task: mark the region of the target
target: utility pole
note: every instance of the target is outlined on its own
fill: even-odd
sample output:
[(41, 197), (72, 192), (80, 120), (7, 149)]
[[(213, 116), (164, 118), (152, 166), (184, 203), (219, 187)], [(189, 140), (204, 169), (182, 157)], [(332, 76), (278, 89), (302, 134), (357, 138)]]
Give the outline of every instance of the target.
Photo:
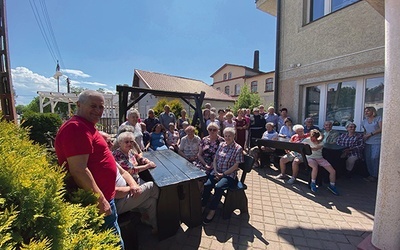
[(12, 83), (10, 66), (8, 52), (8, 37), (6, 17), (5, 0), (0, 0), (0, 36), (0, 93), (1, 109), (3, 116), (6, 120), (16, 122), (17, 115), (16, 114), (14, 95), (14, 91)]

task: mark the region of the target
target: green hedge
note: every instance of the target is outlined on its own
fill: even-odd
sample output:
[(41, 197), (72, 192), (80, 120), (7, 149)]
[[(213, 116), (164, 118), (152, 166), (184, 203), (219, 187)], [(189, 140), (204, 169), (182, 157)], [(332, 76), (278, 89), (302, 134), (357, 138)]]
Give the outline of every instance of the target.
[(59, 115), (51, 113), (38, 113), (28, 112), (23, 115), (22, 122), (21, 126), (23, 127), (30, 128), (30, 139), (38, 143), (43, 145), (47, 143), (47, 139), (46, 138), (45, 133), (49, 132), (55, 135), (55, 134), (62, 123), (62, 121)]
[(29, 139), (29, 134), (27, 130), (19, 127), (12, 123), (1, 121), (0, 126), (0, 249), (120, 249), (115, 245), (119, 239), (109, 231), (102, 230), (103, 216), (99, 216), (97, 207), (93, 205), (83, 207), (79, 204), (72, 204), (64, 200), (65, 191), (64, 180), (66, 174), (60, 167), (50, 165), (46, 157), (46, 151), (44, 147), (33, 143)]

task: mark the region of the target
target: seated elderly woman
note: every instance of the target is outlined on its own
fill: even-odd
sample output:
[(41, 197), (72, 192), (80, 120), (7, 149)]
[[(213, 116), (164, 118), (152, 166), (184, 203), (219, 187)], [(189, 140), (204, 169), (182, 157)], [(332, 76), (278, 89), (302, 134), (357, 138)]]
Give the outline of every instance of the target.
[(195, 128), (191, 125), (187, 127), (185, 131), (187, 135), (182, 138), (179, 146), (179, 150), (178, 153), (183, 157), (187, 159), (188, 161), (193, 162), (197, 159), (197, 154), (198, 156), (200, 142), (201, 140), (199, 136), (195, 135)]
[(197, 160), (195, 161), (195, 165), (200, 169), (204, 170), (208, 176), (212, 169), (212, 164), (217, 150), (221, 142), (225, 141), (224, 138), (218, 135), (219, 130), (219, 126), (215, 123), (211, 122), (207, 127), (207, 132), (208, 130), (209, 135), (203, 138), (200, 143), (199, 147), (199, 151), (197, 156)]
[[(153, 228), (152, 232), (155, 233), (157, 232), (157, 221), (156, 212), (157, 200), (159, 195), (159, 191), (152, 181), (146, 182), (140, 184), (136, 182), (134, 178), (125, 170), (117, 163), (118, 172), (117, 170), (116, 184), (115, 191), (116, 189), (115, 201), (118, 214), (122, 214), (128, 211), (134, 210), (138, 210), (142, 215), (142, 222), (149, 224)], [(106, 141), (110, 149), (112, 148), (113, 144), (110, 135), (104, 132), (100, 131), (101, 135)]]
[(347, 176), (350, 177), (356, 161), (362, 158), (362, 153), (364, 149), (364, 142), (362, 134), (357, 134), (355, 130), (357, 125), (352, 122), (348, 122), (345, 127), (346, 127), (347, 132), (346, 134), (342, 134), (337, 138), (336, 143), (337, 145), (345, 147), (341, 156), (342, 158), (346, 158), (346, 166)]
[[(261, 139), (274, 140), (278, 140), (278, 134), (274, 129), (274, 125), (272, 122), (268, 122), (266, 125), (266, 130), (263, 134), (261, 138)], [(255, 159), (254, 167), (259, 167), (259, 158), (260, 150), (257, 145), (256, 147), (251, 148), (249, 154), (251, 156)], [(264, 152), (271, 153), (273, 153), (275, 150), (276, 149), (262, 146), (261, 150)]]
[[(291, 151), (286, 151), (286, 155), (283, 155), (280, 160), (280, 169), (281, 173), (275, 178), (282, 179), (286, 179), (286, 164), (290, 162), (292, 162), (292, 177), (286, 182), (289, 184), (294, 184), (296, 180), (299, 170), (299, 164), (303, 162), (302, 156), (300, 153)], [(296, 134), (295, 134), (290, 138), (289, 142), (295, 143), (299, 143), (303, 141), (305, 139), (309, 137), (309, 133), (305, 133), (304, 131), (304, 127), (300, 124), (296, 124), (296, 125), (292, 127)]]
[(154, 163), (146, 158), (142, 157), (141, 152), (136, 150), (137, 147), (134, 136), (131, 132), (124, 132), (119, 134), (117, 138), (118, 143), (120, 147), (113, 151), (113, 155), (117, 163), (124, 169), (133, 176), (136, 181), (139, 181), (139, 177), (138, 173), (148, 169), (156, 167)]
[(205, 225), (210, 223), (213, 219), (218, 205), (225, 189), (237, 185), (237, 171), (240, 163), (244, 162), (243, 150), (241, 146), (234, 141), (236, 130), (232, 127), (224, 129), (223, 133), (225, 141), (221, 143), (215, 155), (213, 163), (213, 169), (204, 185), (204, 189), (202, 197), (203, 212), (210, 198), (212, 189), (214, 189), (214, 194), (210, 204), (208, 213), (203, 222)]

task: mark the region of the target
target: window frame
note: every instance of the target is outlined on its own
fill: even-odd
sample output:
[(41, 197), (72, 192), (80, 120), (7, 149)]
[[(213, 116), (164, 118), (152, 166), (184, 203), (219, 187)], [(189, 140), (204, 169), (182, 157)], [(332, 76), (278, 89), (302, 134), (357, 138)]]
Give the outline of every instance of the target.
[[(258, 93), (258, 81), (252, 81), (250, 85), (250, 89), (251, 93)], [(255, 89), (253, 92), (253, 87), (255, 87)]]
[[(274, 90), (274, 78), (272, 77), (270, 77), (266, 79), (265, 82), (265, 88), (264, 92), (273, 92)], [(271, 84), (271, 89), (268, 89), (267, 86), (269, 84)]]
[(226, 87), (225, 85), (224, 92), (225, 94), (230, 95), (230, 87), (228, 84)]
[[(314, 22), (321, 19), (330, 14), (341, 10), (347, 7), (356, 3), (360, 2), (362, 0), (355, 0), (355, 2), (348, 3), (348, 4), (336, 10), (332, 11), (332, 1), (334, 0), (306, 0), (306, 24)], [(313, 1), (324, 1), (324, 13), (321, 17), (314, 19), (312, 19), (313, 15), (312, 16), (313, 11), (312, 6), (313, 8)], [(349, 0), (351, 1), (353, 0)]]
[(241, 87), (240, 84), (235, 84), (234, 89), (234, 94), (235, 96), (239, 96), (240, 94)]

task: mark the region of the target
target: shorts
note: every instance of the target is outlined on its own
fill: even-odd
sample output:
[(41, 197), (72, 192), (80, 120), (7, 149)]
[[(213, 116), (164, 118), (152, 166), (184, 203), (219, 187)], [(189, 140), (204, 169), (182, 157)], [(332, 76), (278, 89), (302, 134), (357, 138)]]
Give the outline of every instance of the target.
[(290, 161), (292, 161), (296, 158), (298, 158), (302, 163), (303, 161), (303, 159), (301, 154), (300, 153), (291, 151), (292, 152), (288, 153), (287, 154), (282, 156), (282, 158), (287, 159)]
[(326, 159), (322, 158), (307, 158), (308, 162), (308, 163), (313, 162), (318, 163), (316, 164), (325, 168), (331, 166), (331, 165)]

